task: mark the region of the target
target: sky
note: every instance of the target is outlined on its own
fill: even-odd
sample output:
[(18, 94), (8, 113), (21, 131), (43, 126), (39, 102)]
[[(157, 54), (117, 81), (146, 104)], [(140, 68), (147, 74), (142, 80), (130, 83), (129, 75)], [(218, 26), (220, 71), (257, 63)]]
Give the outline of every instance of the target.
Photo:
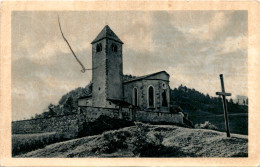
[(123, 73), (139, 76), (165, 70), (170, 74), (170, 87), (175, 88), (181, 84), (212, 96), (221, 89), (220, 85), (219, 74), (224, 74), (225, 87), (226, 91), (232, 93), (232, 99), (239, 95), (247, 96), (247, 92), (248, 22), (247, 11), (98, 11), (56, 12), (14, 11), (12, 17), (12, 120), (28, 119), (36, 114), (42, 113), (50, 103), (57, 104), (62, 95), (78, 87), (85, 87), (90, 81), (92, 77), (92, 71), (81, 73), (81, 67), (76, 61), (61, 35), (59, 30), (57, 17), (59, 15), (63, 32), (78, 57), (87, 69), (92, 67), (91, 43), (106, 24), (110, 27), (124, 43), (123, 48)]

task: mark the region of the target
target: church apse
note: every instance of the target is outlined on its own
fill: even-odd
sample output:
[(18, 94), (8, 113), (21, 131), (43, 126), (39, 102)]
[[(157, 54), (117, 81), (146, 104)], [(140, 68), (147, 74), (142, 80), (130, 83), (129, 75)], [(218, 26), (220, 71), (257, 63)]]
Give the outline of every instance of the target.
[(126, 81), (123, 83), (124, 87), (124, 97), (125, 101), (134, 105), (137, 104), (136, 107), (140, 108), (142, 110), (156, 111), (165, 112), (169, 112), (170, 91), (169, 82), (169, 75), (166, 71), (162, 71), (160, 72), (159, 72), (135, 78), (131, 80)]

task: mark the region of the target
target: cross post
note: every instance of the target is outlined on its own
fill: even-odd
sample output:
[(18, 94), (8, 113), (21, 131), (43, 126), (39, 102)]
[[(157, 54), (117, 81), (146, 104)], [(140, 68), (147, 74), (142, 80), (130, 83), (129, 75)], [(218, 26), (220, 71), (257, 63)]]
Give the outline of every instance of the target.
[(230, 137), (229, 123), (228, 120), (228, 113), (226, 100), (226, 96), (231, 96), (231, 93), (226, 93), (225, 90), (224, 85), (224, 81), (223, 74), (220, 74), (220, 78), (221, 84), (222, 92), (216, 92), (216, 95), (220, 95), (222, 96), (223, 106), (225, 121), (226, 129), (227, 137)]

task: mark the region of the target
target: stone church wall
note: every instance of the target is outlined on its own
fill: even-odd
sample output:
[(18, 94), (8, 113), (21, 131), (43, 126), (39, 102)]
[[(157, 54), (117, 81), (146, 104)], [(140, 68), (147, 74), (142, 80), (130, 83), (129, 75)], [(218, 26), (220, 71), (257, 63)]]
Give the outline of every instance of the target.
[(170, 123), (179, 124), (183, 124), (183, 114), (179, 113), (180, 114), (164, 113), (160, 112), (142, 111), (132, 111), (127, 108), (124, 108), (122, 112), (123, 118), (129, 120), (139, 121), (142, 122), (159, 123)]
[(137, 90), (138, 98), (138, 106), (142, 108), (144, 108), (144, 106), (140, 104), (143, 104), (143, 100), (145, 97), (144, 92), (143, 94), (144, 85), (143, 87), (143, 82), (141, 81), (134, 81), (136, 82), (132, 82), (125, 84), (124, 85), (124, 93), (125, 101), (131, 104), (133, 104), (133, 89), (136, 87), (138, 91)]
[(80, 122), (84, 122), (84, 121), (88, 122), (92, 122), (96, 120), (99, 116), (104, 115), (108, 116), (112, 118), (117, 118), (119, 115), (118, 109), (108, 108), (91, 107), (83, 107), (81, 108), (80, 117)]
[[(92, 45), (92, 67), (96, 69), (92, 70), (92, 80), (93, 84), (92, 93), (93, 106), (105, 107), (106, 103), (106, 72), (107, 68), (106, 59), (106, 50), (105, 45), (106, 47), (106, 42), (105, 40), (101, 40), (101, 41), (96, 43)], [(96, 52), (96, 45), (98, 44), (102, 44), (102, 51), (98, 52)]]
[[(63, 134), (65, 138), (73, 138), (77, 137), (79, 129), (84, 122), (92, 122), (96, 120), (100, 115), (105, 115), (114, 118), (119, 118), (119, 110), (117, 109), (106, 108), (92, 107), (82, 107), (79, 113), (70, 115), (58, 116), (47, 118), (43, 118), (27, 120), (18, 121), (12, 122), (12, 134), (29, 134), (36, 133), (53, 132), (57, 132)], [(137, 111), (133, 112), (127, 108), (123, 108), (122, 113), (123, 119), (132, 119), (138, 121), (159, 123), (162, 122), (172, 123), (176, 123), (183, 124), (183, 116), (180, 114), (161, 113), (157, 112), (141, 111)]]
[[(107, 39), (107, 48), (106, 46), (107, 62), (107, 86), (107, 99), (113, 99), (122, 100), (123, 98), (123, 90), (122, 79), (123, 73), (122, 54), (122, 44), (113, 40)], [(117, 47), (117, 52), (112, 51), (112, 44), (116, 45)]]
[[(139, 80), (141, 81), (137, 81), (126, 83), (124, 85), (124, 97), (126, 97), (126, 99), (125, 99), (128, 103), (133, 104), (133, 89), (136, 87), (138, 90), (138, 106), (143, 110), (147, 108), (148, 98), (147, 100), (148, 94), (148, 88), (150, 85), (153, 86), (155, 95), (154, 100), (155, 104), (155, 108), (154, 111), (162, 111), (162, 99), (161, 95), (163, 90), (162, 87), (162, 82), (164, 81), (158, 80)], [(169, 98), (170, 100), (169, 93), (169, 87), (167, 90), (167, 99), (169, 105)], [(167, 106), (165, 110), (165, 111), (169, 111)]]

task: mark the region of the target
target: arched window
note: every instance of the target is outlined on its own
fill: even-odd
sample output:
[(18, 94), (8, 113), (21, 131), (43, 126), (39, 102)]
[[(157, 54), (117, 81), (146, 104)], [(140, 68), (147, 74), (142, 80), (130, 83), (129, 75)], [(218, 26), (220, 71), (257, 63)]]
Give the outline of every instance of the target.
[(96, 45), (96, 52), (98, 52), (102, 51), (102, 44), (100, 43)]
[(167, 107), (168, 105), (166, 93), (166, 90), (164, 90), (162, 94), (162, 106)]
[(149, 86), (148, 89), (148, 97), (147, 95), (148, 103), (148, 108), (155, 108), (154, 95), (155, 95), (153, 86)]
[(102, 44), (100, 42), (100, 51), (102, 51)]
[(113, 52), (117, 52), (117, 45), (113, 43), (112, 43), (111, 47)]
[(138, 106), (138, 91), (136, 87), (133, 89), (133, 104), (134, 106)]

